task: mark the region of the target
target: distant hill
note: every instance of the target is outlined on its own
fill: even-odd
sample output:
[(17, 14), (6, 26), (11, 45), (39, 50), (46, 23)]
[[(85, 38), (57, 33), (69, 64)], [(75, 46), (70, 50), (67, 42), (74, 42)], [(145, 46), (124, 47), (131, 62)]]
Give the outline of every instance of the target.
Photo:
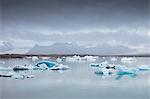
[(36, 44), (27, 54), (84, 54), (105, 55), (118, 54), (122, 54), (132, 52), (136, 50), (132, 49), (131, 49), (127, 47), (121, 46), (112, 46), (108, 44), (104, 44), (93, 47), (89, 47), (87, 48), (83, 46), (80, 46), (76, 44), (68, 43), (54, 43), (53, 45), (47, 46), (41, 46)]

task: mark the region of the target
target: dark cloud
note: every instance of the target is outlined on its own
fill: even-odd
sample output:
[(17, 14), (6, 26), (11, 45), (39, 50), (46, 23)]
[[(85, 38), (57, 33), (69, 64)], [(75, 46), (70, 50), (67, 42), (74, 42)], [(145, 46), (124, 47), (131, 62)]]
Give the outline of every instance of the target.
[(10, 29), (15, 30), (19, 29), (23, 31), (28, 30), (36, 31), (36, 29), (39, 30), (39, 28), (44, 29), (51, 31), (55, 30), (60, 31), (71, 31), (90, 28), (109, 27), (115, 27), (115, 28), (121, 25), (124, 25), (135, 28), (136, 27), (145, 27), (148, 23), (148, 1), (150, 0), (2, 0), (3, 22), (4, 27), (5, 26), (6, 30)]

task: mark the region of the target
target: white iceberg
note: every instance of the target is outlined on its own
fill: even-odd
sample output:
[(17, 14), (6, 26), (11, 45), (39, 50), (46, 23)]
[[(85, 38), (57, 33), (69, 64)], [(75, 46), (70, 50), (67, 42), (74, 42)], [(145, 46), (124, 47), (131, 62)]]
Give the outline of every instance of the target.
[(134, 58), (128, 57), (123, 57), (121, 60), (122, 63), (132, 63), (138, 61)]
[(59, 56), (56, 60), (56, 62), (61, 63), (63, 61), (61, 57), (60, 59)]
[(32, 61), (36, 61), (40, 59), (36, 56), (33, 56), (32, 59)]
[(116, 57), (112, 57), (109, 59), (113, 62), (117, 61), (117, 58)]

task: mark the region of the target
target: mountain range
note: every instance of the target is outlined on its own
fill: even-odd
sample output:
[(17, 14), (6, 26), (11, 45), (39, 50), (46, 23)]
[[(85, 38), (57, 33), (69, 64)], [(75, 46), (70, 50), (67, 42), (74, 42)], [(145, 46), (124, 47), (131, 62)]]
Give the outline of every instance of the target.
[(26, 53), (29, 54), (87, 54), (98, 55), (102, 55), (123, 54), (133, 52), (135, 51), (135, 49), (131, 49), (127, 47), (123, 46), (112, 46), (108, 44), (96, 45), (98, 46), (93, 47), (89, 47), (81, 46), (77, 44), (69, 43), (54, 43), (54, 44), (49, 46), (45, 46), (37, 45), (37, 44)]

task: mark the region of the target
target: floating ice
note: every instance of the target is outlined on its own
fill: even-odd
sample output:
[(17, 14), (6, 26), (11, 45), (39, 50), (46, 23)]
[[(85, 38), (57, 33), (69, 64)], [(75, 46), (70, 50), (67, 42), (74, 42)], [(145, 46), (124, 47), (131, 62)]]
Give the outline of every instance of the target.
[(69, 69), (69, 66), (61, 64), (58, 64), (60, 65), (50, 68), (52, 70), (65, 70)]
[(33, 56), (32, 59), (32, 61), (36, 61), (40, 59), (36, 56)]
[(63, 60), (62, 59), (58, 57), (56, 60), (56, 62), (61, 63)]
[(150, 65), (143, 65), (138, 68), (140, 71), (149, 71), (150, 69)]
[(21, 79), (30, 78), (34, 78), (34, 75), (25, 75), (19, 74), (16, 74), (12, 75), (12, 78), (17, 79)]
[(94, 62), (99, 58), (96, 56), (85, 56), (82, 58), (88, 62)]
[(36, 66), (42, 68), (50, 68), (55, 66), (58, 65), (57, 63), (48, 61), (43, 61), (38, 63), (37, 62)]
[(115, 68), (116, 67), (112, 64), (110, 64), (106, 61), (103, 62), (99, 64), (89, 64), (93, 67), (98, 67), (99, 68), (99, 72), (100, 72), (104, 75), (108, 75), (114, 72)]
[(134, 58), (129, 57), (127, 58), (128, 57), (123, 57), (121, 60), (122, 63), (131, 63), (136, 62), (136, 59)]
[(116, 57), (111, 57), (111, 59), (110, 60), (114, 62), (118, 60), (117, 59)]
[(48, 69), (55, 70), (65, 70), (70, 68), (66, 65), (60, 64), (53, 62), (48, 61), (44, 61), (42, 62), (37, 63), (37, 65), (36, 66), (40, 68)]
[(16, 66), (12, 69), (15, 70), (29, 70), (29, 68), (25, 66)]
[(110, 64), (106, 61), (103, 62), (98, 64), (96, 64), (92, 63), (91, 66), (94, 67), (98, 67), (98, 71), (95, 72), (95, 74), (102, 75), (107, 75), (114, 74), (119, 76), (120, 75), (132, 75), (130, 76), (134, 75), (133, 76), (137, 74), (138, 73), (138, 69), (136, 68), (129, 68), (125, 66), (119, 65)]
[(12, 77), (12, 75), (6, 74), (0, 74), (0, 77)]
[(66, 57), (66, 62), (85, 62), (85, 60), (81, 60), (83, 59), (79, 56), (75, 56), (77, 55), (70, 57)]
[(107, 69), (106, 67), (101, 69), (100, 69), (103, 73), (103, 75), (107, 75), (112, 74), (113, 70), (114, 69)]
[(8, 71), (13, 69), (9, 67), (2, 67), (1, 65), (0, 70), (1, 71)]
[(94, 62), (99, 58), (96, 56), (85, 56), (83, 57), (77, 56), (76, 55), (71, 57), (66, 57), (66, 62)]
[(7, 78), (20, 79), (30, 78), (34, 78), (34, 75), (25, 75), (19, 74), (15, 73), (17, 74), (0, 74), (0, 77)]
[(92, 63), (90, 64), (92, 68), (93, 67), (98, 67), (102, 68), (108, 65), (109, 65), (107, 61), (105, 61), (101, 63)]

